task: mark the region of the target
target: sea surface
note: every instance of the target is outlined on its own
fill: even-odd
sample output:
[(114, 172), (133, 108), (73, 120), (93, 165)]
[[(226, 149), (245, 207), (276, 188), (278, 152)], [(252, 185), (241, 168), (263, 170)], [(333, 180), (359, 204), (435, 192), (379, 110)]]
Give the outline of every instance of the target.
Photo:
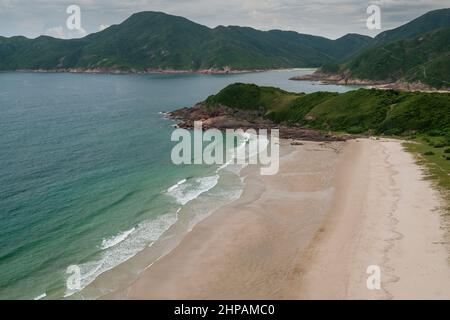
[(106, 75), (47, 73), (0, 73), (0, 299), (50, 299), (68, 297), (78, 291), (67, 287), (74, 270), (70, 266), (76, 266), (80, 272), (80, 285), (83, 289), (101, 274), (121, 264), (152, 244), (188, 210), (203, 217), (213, 210), (239, 197), (243, 184), (234, 170), (219, 170), (218, 166), (194, 165), (175, 166), (171, 161), (173, 121), (164, 118), (163, 112), (191, 106), (232, 83), (241, 82), (280, 87), (288, 91), (299, 92), (331, 91), (344, 92), (355, 88), (335, 85), (318, 85), (311, 82), (289, 81), (290, 77), (311, 72), (311, 70), (290, 70), (232, 75)]

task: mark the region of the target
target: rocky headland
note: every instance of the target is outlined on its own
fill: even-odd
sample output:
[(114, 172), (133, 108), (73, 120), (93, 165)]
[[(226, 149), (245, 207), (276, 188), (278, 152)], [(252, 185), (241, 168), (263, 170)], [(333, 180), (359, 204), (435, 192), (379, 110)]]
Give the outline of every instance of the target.
[(276, 124), (269, 120), (264, 118), (264, 110), (240, 110), (221, 105), (211, 107), (204, 103), (200, 103), (190, 108), (184, 108), (174, 111), (166, 113), (166, 116), (177, 121), (177, 127), (187, 129), (194, 129), (194, 122), (199, 121), (203, 122), (203, 130), (207, 130), (213, 128), (221, 130), (228, 129), (241, 129), (245, 130), (250, 129), (280, 129), (280, 138), (285, 139), (312, 141), (344, 141), (355, 138), (355, 136), (349, 135), (335, 135), (331, 133), (325, 133), (317, 130), (313, 130), (294, 125), (291, 126)]

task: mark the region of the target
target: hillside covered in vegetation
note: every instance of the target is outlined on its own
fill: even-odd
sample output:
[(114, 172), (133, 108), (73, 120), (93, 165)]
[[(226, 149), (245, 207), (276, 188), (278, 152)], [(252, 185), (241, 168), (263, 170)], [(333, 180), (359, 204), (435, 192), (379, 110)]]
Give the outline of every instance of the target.
[(317, 80), (327, 80), (332, 82), (369, 84), (371, 80), (373, 84), (388, 83), (420, 83), (432, 88), (443, 89), (450, 89), (450, 9), (442, 9), (429, 12), (422, 16), (398, 28), (381, 33), (374, 40), (369, 47), (341, 64), (325, 64), (316, 75)]
[(252, 28), (235, 26), (210, 28), (193, 22), (182, 17), (170, 15), (159, 12), (140, 12), (133, 15), (119, 25), (114, 25), (100, 32), (89, 35), (81, 39), (66, 40), (43, 36), (33, 39), (28, 39), (24, 37), (0, 38), (0, 70), (64, 70), (68, 69), (110, 71), (184, 70), (229, 69), (235, 70), (298, 67), (319, 67), (324, 64), (343, 60), (367, 46), (373, 39), (364, 35), (349, 34), (336, 40), (332, 40), (322, 37), (281, 30), (261, 31)]
[(208, 98), (205, 103), (209, 108), (213, 109), (219, 106), (225, 106), (239, 110), (259, 110), (264, 118), (272, 121), (277, 124), (301, 126), (307, 128), (331, 131), (340, 131), (350, 133), (366, 133), (392, 135), (413, 134), (424, 134), (446, 136), (450, 140), (450, 93), (440, 93), (402, 92), (391, 90), (361, 89), (344, 93), (319, 92), (308, 94), (299, 94), (287, 92), (276, 88), (237, 83), (225, 88), (217, 94)]
[(349, 73), (352, 77), (361, 79), (380, 80), (391, 82), (402, 80), (409, 82), (419, 81), (432, 87), (439, 88), (450, 87), (450, 28), (444, 28), (416, 38), (415, 39), (398, 41), (369, 50), (360, 55), (342, 67), (344, 73)]

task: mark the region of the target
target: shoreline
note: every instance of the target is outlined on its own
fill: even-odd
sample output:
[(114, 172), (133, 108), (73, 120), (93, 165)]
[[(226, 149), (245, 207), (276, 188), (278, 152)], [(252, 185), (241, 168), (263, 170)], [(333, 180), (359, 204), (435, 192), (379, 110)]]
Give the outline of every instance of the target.
[(285, 139), (322, 142), (339, 141), (345, 141), (362, 136), (360, 135), (345, 134), (337, 135), (330, 132), (326, 133), (319, 130), (305, 128), (295, 125), (288, 126), (278, 124), (264, 118), (264, 114), (259, 111), (243, 111), (237, 112), (232, 108), (220, 105), (212, 111), (203, 101), (192, 107), (188, 107), (165, 113), (165, 117), (176, 122), (175, 127), (190, 130), (195, 128), (194, 124), (198, 121), (202, 122), (202, 130), (215, 129), (221, 130), (230, 129), (239, 129), (246, 130), (251, 129), (258, 130), (263, 128), (269, 130), (275, 129), (279, 130), (280, 138)]
[[(322, 143), (318, 142), (306, 142), (301, 146), (292, 146), (288, 140), (281, 140), (281, 161), (286, 164), (279, 175), (271, 176), (260, 176), (258, 167), (252, 166), (245, 168), (242, 172), (245, 182), (243, 193), (239, 199), (216, 210), (204, 220), (199, 223), (182, 240), (179, 245), (140, 274), (130, 286), (106, 295), (101, 299), (265, 299), (270, 297), (269, 291), (278, 291), (279, 281), (285, 283), (285, 276), (280, 270), (290, 271), (290, 265), (284, 262), (301, 250), (305, 250), (324, 217), (333, 192), (329, 177), (333, 174), (334, 165), (343, 142)], [(307, 170), (297, 172), (297, 157), (303, 158), (306, 166), (316, 168), (311, 172)], [(282, 214), (282, 218), (271, 212), (264, 212), (265, 206), (275, 206)], [(305, 177), (308, 181), (308, 185), (296, 186), (296, 177)], [(267, 255), (271, 257), (271, 263), (266, 263), (259, 259)], [(313, 157), (302, 157), (312, 151)], [(280, 236), (283, 241), (272, 241)], [(283, 181), (285, 177), (290, 177), (289, 182)], [(292, 246), (285, 246), (292, 242), (297, 244)], [(266, 281), (270, 281), (270, 285), (266, 286)], [(305, 205), (297, 207), (301, 202)]]
[[(240, 197), (243, 187), (243, 183), (239, 175), (234, 171), (239, 171), (240, 166), (236, 165), (231, 165), (228, 171), (219, 169), (214, 172), (217, 177), (217, 181), (213, 187), (197, 195), (193, 198), (185, 203), (179, 205), (179, 209), (175, 212), (169, 213), (159, 217), (163, 220), (169, 216), (177, 216), (172, 224), (148, 245), (138, 252), (121, 263), (101, 273), (79, 291), (72, 293), (64, 298), (72, 300), (77, 299), (89, 300), (96, 299), (101, 299), (115, 292), (125, 290), (132, 283), (136, 280), (137, 276), (149, 268), (159, 260), (163, 258), (182, 242), (186, 235), (192, 232), (193, 228), (198, 224), (212, 215), (216, 209), (227, 205), (235, 201)], [(181, 184), (185, 179), (167, 189), (166, 193), (169, 195), (171, 189)], [(207, 174), (201, 178), (212, 178), (213, 172), (205, 173)]]
[[(362, 139), (343, 142), (320, 143), (308, 142), (301, 146), (292, 146), (284, 140), (282, 148), (281, 172), (275, 177), (260, 177), (253, 168), (246, 169), (244, 192), (238, 200), (217, 210), (194, 227), (173, 250), (137, 276), (136, 280), (116, 292), (103, 295), (103, 299), (383, 299), (444, 299), (450, 295), (450, 269), (447, 243), (439, 214), (440, 198), (429, 182), (422, 179), (422, 171), (415, 163), (412, 155), (404, 151), (400, 141)], [(371, 265), (379, 265), (382, 271), (381, 290), (371, 291), (366, 288), (367, 268)]]
[(29, 69), (7, 70), (0, 71), (0, 73), (58, 73), (81, 74), (99, 74), (122, 75), (131, 75), (138, 74), (136, 75), (155, 74), (165, 74), (169, 75), (174, 74), (193, 74), (216, 75), (227, 75), (251, 73), (258, 73), (274, 71), (284, 71), (307, 70), (315, 71), (318, 68), (282, 68), (260, 69), (244, 69), (240, 70), (230, 69), (218, 69), (210, 68), (212, 69), (189, 70), (163, 69), (153, 69), (139, 70), (135, 69), (125, 70), (116, 69), (94, 68), (69, 68), (65, 69)]
[(295, 81), (311, 81), (318, 82), (322, 84), (347, 85), (363, 86), (367, 88), (371, 88), (381, 90), (395, 90), (411, 92), (429, 92), (446, 93), (450, 92), (450, 88), (436, 89), (421, 82), (408, 82), (399, 80), (395, 82), (352, 78), (347, 78), (338, 74), (330, 74), (316, 71), (316, 72), (306, 75), (292, 77), (290, 80)]

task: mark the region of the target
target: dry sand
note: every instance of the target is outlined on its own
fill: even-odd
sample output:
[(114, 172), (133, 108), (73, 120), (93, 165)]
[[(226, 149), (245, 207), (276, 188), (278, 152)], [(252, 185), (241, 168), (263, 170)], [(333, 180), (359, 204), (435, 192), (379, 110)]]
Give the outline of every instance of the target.
[[(218, 210), (195, 227), (176, 248), (139, 275), (131, 286), (105, 297), (136, 299), (378, 299), (427, 298), (450, 299), (450, 268), (442, 218), (438, 209), (441, 203), (438, 195), (429, 182), (422, 179), (422, 172), (414, 162), (413, 156), (403, 151), (399, 141), (364, 140), (341, 143), (307, 143), (302, 146), (283, 145), (280, 172), (277, 176), (260, 176), (255, 167), (245, 170), (246, 181), (243, 195), (237, 201)], [(369, 276), (366, 271), (371, 264), (381, 267), (381, 290), (367, 290), (366, 281)]]
[[(330, 215), (324, 225), (324, 232), (318, 235), (304, 260), (306, 264), (305, 273), (295, 284), (300, 288), (297, 298), (306, 299), (450, 299), (450, 268), (446, 243), (447, 234), (443, 228), (444, 222), (439, 209), (442, 204), (441, 200), (429, 181), (423, 180), (423, 171), (416, 165), (412, 155), (404, 151), (399, 141), (391, 140), (380, 141), (370, 140), (362, 140), (358, 142), (351, 142), (344, 154), (344, 161), (340, 162), (336, 179), (337, 192)], [(381, 267), (381, 290), (368, 290), (366, 282), (369, 276), (366, 272), (371, 264)]]

